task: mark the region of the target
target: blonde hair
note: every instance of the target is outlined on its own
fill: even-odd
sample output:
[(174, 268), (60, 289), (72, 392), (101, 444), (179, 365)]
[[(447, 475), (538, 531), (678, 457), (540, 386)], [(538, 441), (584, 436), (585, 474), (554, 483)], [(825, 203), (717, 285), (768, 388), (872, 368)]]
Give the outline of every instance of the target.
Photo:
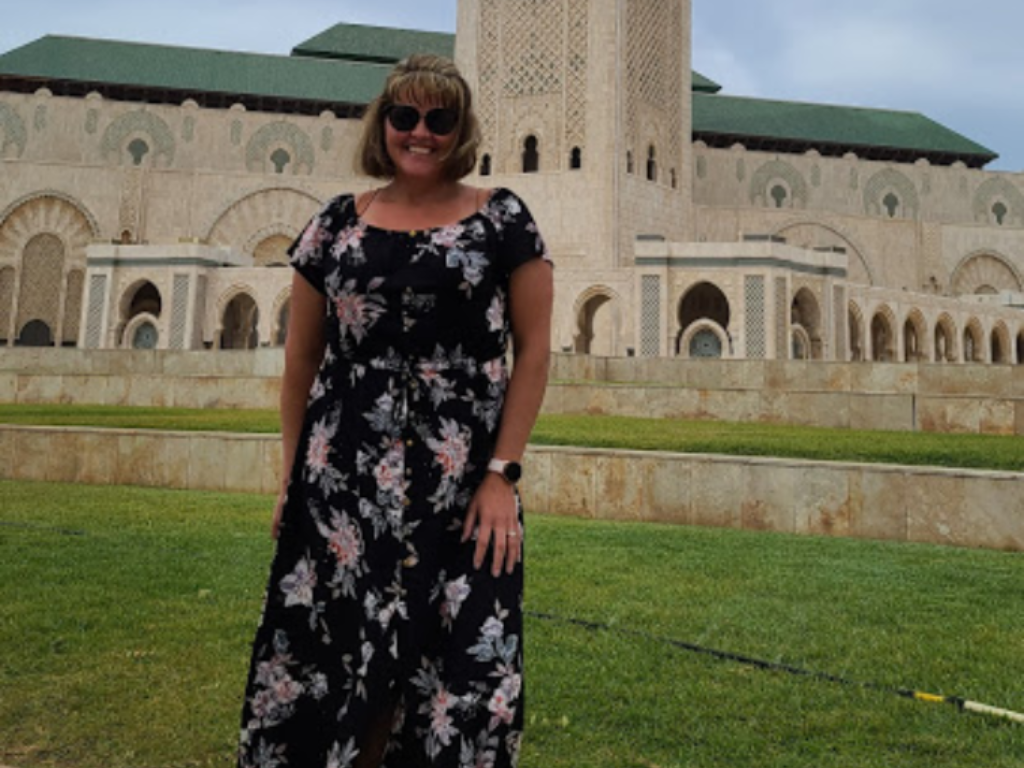
[(386, 149), (384, 121), (387, 110), (393, 105), (398, 104), (435, 102), (446, 108), (454, 109), (458, 115), (457, 134), (450, 150), (441, 159), (445, 177), (451, 180), (461, 179), (473, 171), (476, 165), (480, 136), (478, 123), (472, 108), (472, 96), (468, 85), (453, 62), (446, 58), (431, 54), (414, 54), (397, 64), (387, 78), (383, 91), (368, 107), (363, 118), (362, 135), (356, 157), (356, 170), (372, 177), (385, 179), (394, 177), (395, 166)]

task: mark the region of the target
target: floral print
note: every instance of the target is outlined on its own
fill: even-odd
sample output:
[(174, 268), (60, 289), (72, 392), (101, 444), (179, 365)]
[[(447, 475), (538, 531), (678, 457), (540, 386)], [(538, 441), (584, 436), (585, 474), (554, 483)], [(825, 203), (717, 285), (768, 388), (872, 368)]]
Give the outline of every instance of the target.
[(498, 189), (478, 212), (455, 224), (416, 232), (388, 231), (362, 222), (350, 194), (328, 201), (291, 248), (291, 264), (326, 298), (324, 359), (311, 391), (252, 657), (242, 718), (238, 768), (351, 768), (368, 729), (383, 713), (395, 711), (384, 762), (385, 768), (510, 768), (517, 765), (523, 718), (521, 616), (522, 568), (495, 577), (472, 566), (474, 542), (460, 542), (464, 514), (492, 455), (509, 375), (505, 357), (509, 338), (508, 287), (511, 274), (522, 263), (549, 255), (525, 204), (509, 190)]

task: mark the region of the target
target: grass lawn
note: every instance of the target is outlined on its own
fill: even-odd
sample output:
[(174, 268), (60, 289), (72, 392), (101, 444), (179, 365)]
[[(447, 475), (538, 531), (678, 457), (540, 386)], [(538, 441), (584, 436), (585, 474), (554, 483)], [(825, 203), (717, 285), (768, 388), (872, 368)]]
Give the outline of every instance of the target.
[[(774, 424), (634, 418), (630, 417), (541, 415), (532, 434), (531, 443), (547, 445), (563, 445), (735, 455), (773, 456), (834, 461), (849, 461), (1017, 471), (1024, 471), (1024, 440), (1015, 436), (848, 430)], [(280, 430), (276, 410), (200, 410), (101, 406), (29, 405), (0, 404), (0, 423), (270, 433)]]
[[(559, 519), (529, 515), (527, 610), (605, 622), (613, 631), (592, 631), (532, 617), (527, 622), (527, 737), (522, 768), (966, 768), (1020, 768), (1024, 763), (1024, 726), (869, 690), (765, 671), (678, 650), (661, 642), (615, 631), (624, 628), (885, 685), (956, 695), (1019, 711), (1024, 710), (1024, 557), (1019, 554), (719, 530)], [(0, 763), (26, 768), (184, 768), (230, 766), (248, 654), (271, 552), (268, 497), (0, 481)]]

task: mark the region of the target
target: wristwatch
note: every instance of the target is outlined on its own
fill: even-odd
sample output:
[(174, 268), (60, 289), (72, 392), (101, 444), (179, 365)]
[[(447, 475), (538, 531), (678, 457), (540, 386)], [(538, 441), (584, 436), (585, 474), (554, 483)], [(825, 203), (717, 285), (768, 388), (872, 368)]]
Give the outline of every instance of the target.
[(496, 473), (502, 476), (509, 484), (514, 485), (519, 481), (522, 475), (522, 468), (520, 463), (512, 461), (508, 461), (496, 458), (492, 458), (488, 464), (488, 470)]

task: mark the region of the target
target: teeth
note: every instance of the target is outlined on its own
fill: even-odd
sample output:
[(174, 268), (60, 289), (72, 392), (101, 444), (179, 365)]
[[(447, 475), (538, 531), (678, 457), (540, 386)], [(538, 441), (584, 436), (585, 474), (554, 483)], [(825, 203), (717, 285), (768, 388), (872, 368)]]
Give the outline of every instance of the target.
[(407, 150), (411, 153), (420, 154), (429, 154), (433, 151), (429, 148), (425, 147), (414, 146), (410, 146)]

